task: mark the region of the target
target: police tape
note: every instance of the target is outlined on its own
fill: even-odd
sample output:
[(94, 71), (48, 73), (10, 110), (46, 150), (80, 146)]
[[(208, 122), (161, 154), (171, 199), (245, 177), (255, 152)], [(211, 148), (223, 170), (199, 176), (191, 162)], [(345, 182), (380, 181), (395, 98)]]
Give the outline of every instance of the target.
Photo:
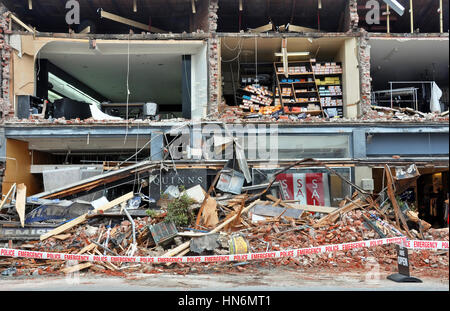
[(39, 259), (59, 260), (66, 261), (70, 260), (96, 262), (110, 262), (119, 263), (123, 262), (144, 263), (160, 263), (179, 262), (186, 263), (240, 261), (289, 257), (297, 257), (305, 255), (316, 254), (340, 251), (346, 251), (361, 248), (367, 248), (391, 244), (399, 244), (411, 249), (430, 249), (434, 250), (443, 249), (448, 250), (449, 245), (449, 241), (429, 241), (407, 240), (406, 237), (397, 237), (395, 238), (389, 238), (331, 245), (312, 247), (299, 249), (275, 251), (270, 252), (213, 256), (197, 256), (175, 257), (139, 257), (117, 256), (85, 255), (28, 251), (12, 249), (0, 248), (0, 257), (28, 258)]

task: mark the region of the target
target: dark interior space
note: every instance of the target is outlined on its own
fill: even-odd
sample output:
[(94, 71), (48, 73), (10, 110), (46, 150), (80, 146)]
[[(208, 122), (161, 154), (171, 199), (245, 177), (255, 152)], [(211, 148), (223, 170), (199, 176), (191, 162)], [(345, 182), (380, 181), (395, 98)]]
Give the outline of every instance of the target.
[[(172, 32), (176, 33), (196, 31), (202, 25), (195, 20), (201, 18), (208, 16), (202, 12), (207, 9), (207, 0), (202, 0), (196, 1), (196, 9), (194, 15), (191, 0), (136, 0), (136, 11), (134, 11), (133, 0), (112, 0), (108, 1), (96, 0), (78, 0), (80, 7), (80, 25), (72, 25), (71, 29), (77, 33), (91, 25), (91, 33), (104, 34), (115, 34), (128, 33), (130, 28), (139, 33), (147, 30), (136, 28), (100, 17), (100, 9), (119, 16), (128, 19), (163, 30), (165, 32)], [(28, 0), (4, 0), (4, 4), (24, 22), (34, 27), (40, 32), (50, 32), (67, 33), (69, 30), (69, 26), (66, 22), (65, 16), (70, 11), (64, 7), (67, 1), (55, 0), (34, 0), (32, 3), (32, 9), (30, 10), (28, 4)]]
[[(440, 33), (440, 27), (439, 0), (413, 0), (413, 8), (414, 32), (421, 33)], [(366, 5), (369, 0), (358, 0), (359, 26), (370, 32), (387, 32), (387, 5), (383, 1), (379, 1), (381, 14), (380, 19), (380, 24), (368, 24), (366, 21), (366, 15), (372, 7), (368, 9)], [(389, 21), (391, 33), (411, 33), (410, 0), (397, 0), (405, 9), (402, 17), (391, 8), (390, 9)], [(449, 0), (443, 0), (443, 32), (449, 32)]]
[[(218, 17), (219, 15), (218, 32), (237, 32), (259, 27), (271, 23), (276, 27), (289, 24), (313, 29), (326, 32), (333, 32), (344, 31), (346, 5), (347, 1), (343, 0), (282, 0), (220, 0), (219, 4)], [(320, 2), (321, 8), (318, 7)]]
[[(39, 52), (35, 67), (37, 77), (36, 98), (49, 101), (45, 117), (59, 118), (63, 116), (67, 119), (86, 119), (92, 117), (96, 119), (107, 119), (111, 116), (117, 120), (121, 119), (162, 119), (180, 117), (190, 118), (191, 105), (190, 101), (191, 75), (190, 55), (182, 55), (174, 53), (150, 52), (152, 47), (130, 45), (130, 55), (127, 51), (127, 44), (117, 44), (123, 49), (123, 53), (113, 53), (108, 45), (100, 45), (99, 49), (91, 50), (86, 48), (86, 44), (72, 44), (50, 45)], [(66, 99), (88, 104), (86, 115), (76, 113), (81, 104), (72, 104), (74, 113), (69, 115), (57, 112), (56, 106)], [(42, 113), (42, 108), (35, 113)], [(28, 118), (27, 114), (20, 118)], [(96, 116), (97, 107), (99, 112)]]
[[(435, 228), (441, 228), (448, 227), (445, 208), (446, 210), (445, 200), (449, 200), (449, 173), (448, 168), (429, 168), (424, 167), (419, 168), (420, 176), (402, 182), (400, 186), (400, 192), (396, 193), (397, 199), (402, 207), (404, 203), (412, 210), (418, 213), (419, 218), (427, 222)], [(373, 176), (375, 184), (374, 193), (379, 193), (386, 184), (386, 180), (383, 185), (383, 173), (384, 169), (373, 169)]]
[(417, 184), (418, 195), (419, 217), (429, 223), (436, 228), (440, 228), (448, 226), (447, 219), (445, 219), (445, 202), (449, 197), (448, 187), (449, 175), (448, 169), (447, 171), (423, 175), (418, 179)]
[[(371, 52), (372, 100), (373, 105), (395, 108), (411, 108), (423, 112), (431, 112), (430, 102), (433, 95), (432, 90), (434, 82), (442, 94), (439, 100), (441, 112), (448, 110), (449, 100), (448, 86), (449, 82), (449, 49), (448, 40), (437, 38), (426, 38), (418, 40), (398, 40), (390, 38), (374, 38), (370, 40)], [(393, 92), (391, 100), (391, 83)]]

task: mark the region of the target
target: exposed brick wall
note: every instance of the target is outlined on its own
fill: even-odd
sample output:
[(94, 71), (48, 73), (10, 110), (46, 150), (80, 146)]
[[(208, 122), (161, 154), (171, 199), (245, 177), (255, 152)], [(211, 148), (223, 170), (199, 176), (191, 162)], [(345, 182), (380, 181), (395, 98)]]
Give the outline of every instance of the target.
[(9, 115), (14, 115), (13, 107), (11, 106), (10, 95), (10, 69), (11, 49), (7, 42), (8, 42), (9, 28), (9, 24), (8, 11), (0, 1), (0, 55), (1, 59), (0, 72), (0, 119), (2, 119)]
[(371, 84), (372, 80), (371, 75), (370, 52), (370, 49), (368, 33), (362, 29), (360, 31), (361, 35), (358, 41), (358, 54), (360, 70), (360, 84), (361, 92), (360, 115), (365, 116), (372, 111), (371, 106)]
[(349, 27), (349, 31), (357, 31), (358, 29), (359, 22), (359, 18), (357, 6), (357, 0), (349, 0), (349, 18), (350, 22)]
[(196, 2), (196, 13), (193, 17), (193, 26), (191, 30), (191, 32), (209, 32), (209, 0), (201, 0)]
[(219, 47), (219, 40), (216, 35), (218, 17), (217, 13), (218, 9), (218, 0), (210, 0), (209, 13), (209, 24), (210, 38), (208, 44), (209, 73), (209, 93), (208, 114), (217, 112), (220, 100), (219, 95), (220, 80), (219, 69), (219, 55), (218, 51)]

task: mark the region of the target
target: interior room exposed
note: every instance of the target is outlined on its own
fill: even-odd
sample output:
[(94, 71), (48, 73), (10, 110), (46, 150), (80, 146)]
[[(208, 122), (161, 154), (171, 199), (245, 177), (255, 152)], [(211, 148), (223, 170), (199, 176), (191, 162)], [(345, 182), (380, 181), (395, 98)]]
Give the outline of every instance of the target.
[[(238, 90), (244, 86), (242, 79), (254, 79), (257, 74), (262, 84), (266, 84), (272, 92), (276, 92), (277, 83), (275, 75), (274, 62), (282, 62), (282, 58), (274, 53), (281, 53), (283, 38), (245, 38), (223, 37), (221, 44), (221, 51), (222, 63), (221, 67), (223, 80), (223, 95), (228, 105), (240, 105)], [(357, 115), (357, 103), (360, 97), (359, 80), (359, 69), (356, 54), (356, 38), (287, 38), (287, 53), (307, 53), (302, 56), (288, 56), (288, 62), (307, 61), (314, 58), (318, 63), (337, 62), (342, 66), (342, 88), (344, 116), (353, 117)], [(318, 75), (316, 79), (322, 79)]]

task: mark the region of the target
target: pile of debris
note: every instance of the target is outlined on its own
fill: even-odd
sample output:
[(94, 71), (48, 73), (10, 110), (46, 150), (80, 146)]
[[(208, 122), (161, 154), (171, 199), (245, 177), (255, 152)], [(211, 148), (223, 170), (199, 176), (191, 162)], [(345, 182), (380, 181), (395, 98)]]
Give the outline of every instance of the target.
[[(64, 201), (50, 199), (57, 193), (75, 194), (77, 190), (92, 187), (125, 171), (133, 173), (138, 169), (149, 169), (148, 163), (142, 163), (96, 178), (44, 194), (47, 199), (32, 197), (25, 200), (22, 184), (13, 188), (3, 200), (0, 207), (7, 211), (3, 216), (10, 216), (9, 225), (15, 221), (23, 228), (34, 228), (37, 232), (27, 241), (10, 239), (5, 248), (56, 253), (72, 254), (74, 262), (36, 258), (30, 259), (1, 257), (0, 266), (2, 275), (9, 276), (72, 273), (80, 270), (118, 276), (125, 276), (132, 272), (157, 273), (168, 271), (184, 274), (192, 272), (219, 271), (247, 271), (266, 266), (288, 266), (300, 269), (326, 268), (347, 269), (366, 269), (375, 262), (385, 271), (395, 271), (397, 255), (395, 245), (382, 245), (369, 248), (338, 250), (325, 253), (310, 253), (297, 257), (269, 258), (241, 262), (193, 263), (171, 262), (170, 257), (209, 255), (232, 255), (297, 249), (394, 237), (405, 236), (412, 240), (448, 241), (448, 228), (434, 229), (408, 208), (400, 208), (393, 189), (395, 182), (388, 173), (387, 186), (383, 192), (375, 195), (367, 193), (357, 187), (352, 197), (346, 197), (338, 207), (315, 206), (298, 204), (285, 200), (273, 190), (280, 186), (275, 177), (300, 162), (276, 172), (268, 184), (241, 188), (240, 194), (234, 189), (224, 189), (227, 175), (220, 170), (207, 192), (199, 185), (186, 190), (170, 186), (157, 203), (160, 209), (149, 209), (143, 195), (130, 192), (110, 201), (103, 198), (92, 202), (89, 209), (78, 208), (78, 216), (68, 216), (64, 219), (40, 221), (34, 209), (25, 216), (26, 205), (31, 206), (31, 202), (53, 206), (55, 211)], [(448, 270), (448, 251), (411, 250), (411, 267), (423, 269), (429, 267), (436, 273)], [(81, 255), (92, 255), (166, 257), (168, 262), (156, 264), (125, 262), (83, 262)], [(38, 223), (25, 225), (31, 214)], [(2, 230), (8, 227), (8, 222), (1, 221)], [(389, 198), (379, 204), (385, 194)]]
[[(393, 108), (373, 106), (371, 110), (359, 119), (342, 117), (326, 118), (306, 113), (302, 113), (297, 115), (284, 115), (282, 109), (276, 109), (268, 114), (255, 111), (251, 112), (247, 112), (236, 106), (229, 106), (222, 103), (220, 111), (220, 119), (227, 123), (232, 123), (244, 120), (249, 121), (284, 122), (290, 123), (305, 122), (334, 122), (338, 123), (353, 122), (371, 122), (375, 121), (380, 122), (439, 122), (449, 122), (449, 111), (441, 113), (425, 113), (409, 108), (391, 109)], [(210, 119), (218, 119), (216, 117)]]

